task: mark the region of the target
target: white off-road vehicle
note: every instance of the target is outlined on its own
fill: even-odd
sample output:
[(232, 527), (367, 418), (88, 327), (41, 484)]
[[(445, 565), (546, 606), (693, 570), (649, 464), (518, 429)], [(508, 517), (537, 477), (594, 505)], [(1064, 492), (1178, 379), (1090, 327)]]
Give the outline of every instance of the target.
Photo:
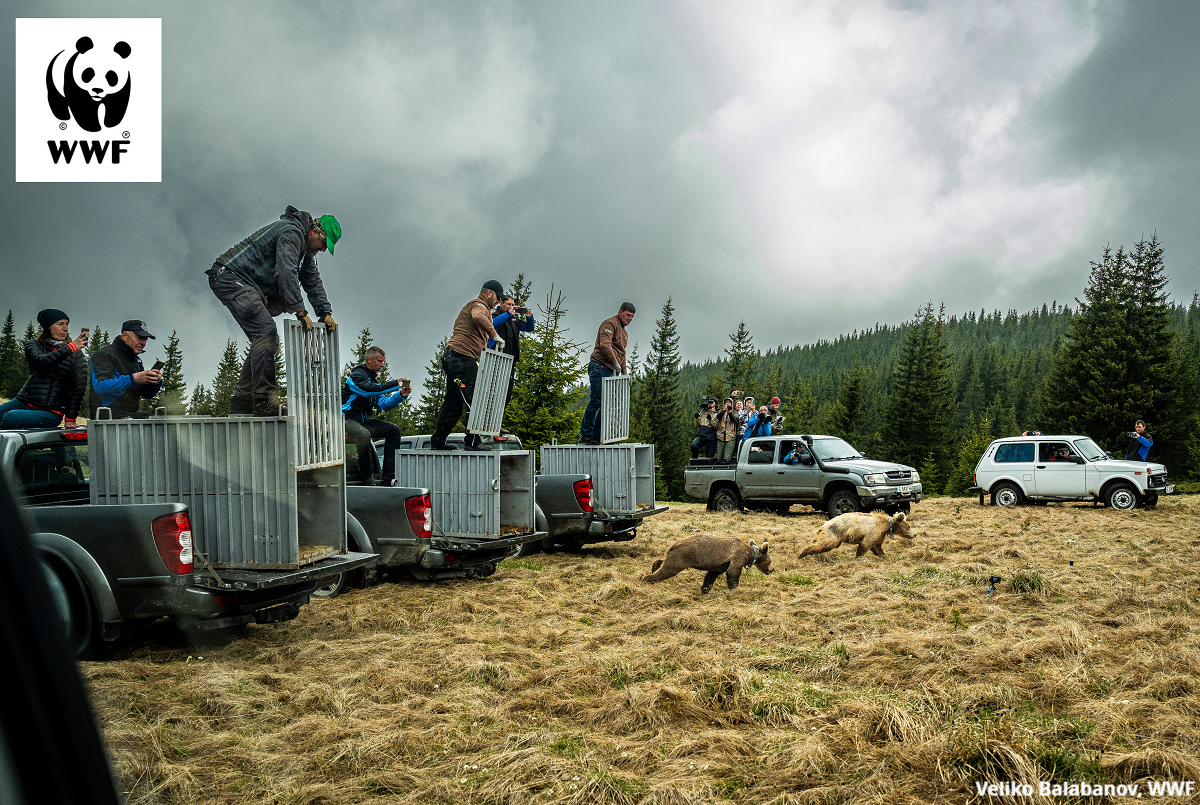
[(1114, 509), (1129, 510), (1142, 505), (1154, 507), (1160, 494), (1174, 494), (1175, 485), (1168, 483), (1167, 469), (1162, 464), (1116, 459), (1100, 448), (1090, 437), (1049, 435), (1004, 438), (992, 441), (975, 468), (975, 485), (969, 491), (978, 493), (982, 505), (984, 494), (990, 494), (992, 505), (1007, 507), (1052, 501), (1098, 501)]

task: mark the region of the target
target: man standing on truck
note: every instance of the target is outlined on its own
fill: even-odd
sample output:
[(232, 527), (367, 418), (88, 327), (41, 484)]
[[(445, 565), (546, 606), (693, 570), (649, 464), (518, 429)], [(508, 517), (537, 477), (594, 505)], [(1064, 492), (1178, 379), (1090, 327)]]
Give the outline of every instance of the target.
[(375, 407), (387, 412), (407, 400), (412, 388), (404, 377), (381, 383), (376, 379), (387, 358), (382, 349), (373, 345), (366, 350), (364, 363), (352, 369), (342, 389), (342, 410), (344, 415), (346, 436), (357, 445), (360, 476), (358, 482), (362, 485), (371, 485), (378, 465), (378, 457), (372, 441), (381, 438), (385, 440), (382, 474), (383, 484), (388, 487), (395, 478), (395, 451), (401, 447), (401, 430), (397, 425), (372, 417)]
[[(502, 351), (513, 358), (505, 401), (505, 409), (511, 400), (513, 392), (516, 370), (520, 354), (520, 333), (534, 333), (535, 322), (532, 311), (528, 308), (520, 307), (514, 298), (502, 295), (499, 304), (494, 311), (493, 324), (505, 344)], [(495, 347), (495, 339), (489, 339), (488, 348)]]
[[(491, 312), (504, 292), (501, 283), (493, 279), (484, 283), (478, 296), (463, 306), (455, 320), (451, 337), (442, 358), (442, 366), (446, 376), (446, 392), (431, 439), (431, 450), (455, 450), (453, 446), (446, 444), (446, 438), (457, 424), (465, 407), (471, 405), (478, 369), (478, 361), (489, 338), (494, 339), (496, 346), (503, 351), (507, 343), (497, 332), (492, 322)], [(467, 431), (464, 438), (466, 450), (485, 451), (490, 448), (483, 445), (480, 437)]]
[(333, 332), (336, 326), (317, 266), (316, 254), (328, 250), (331, 255), (342, 234), (339, 222), (331, 214), (314, 217), (289, 205), (279, 220), (261, 228), (220, 255), (206, 272), (211, 290), (229, 310), (250, 341), (250, 347), (231, 400), (230, 413), (277, 417), (279, 409), (276, 397), (275, 356), (279, 346), (279, 336), (273, 317), (285, 312), (295, 314), (307, 332), (314, 325), (304, 305), (301, 289), (305, 292), (317, 318)]
[(599, 327), (594, 349), (589, 358), (588, 373), (590, 384), (590, 398), (581, 423), (580, 444), (600, 445), (600, 413), (604, 378), (626, 373), (626, 361), (625, 354), (628, 338), (626, 329), (635, 316), (635, 306), (629, 302), (623, 302), (616, 315), (603, 321)]
[(122, 325), (121, 332), (111, 344), (93, 354), (90, 359), (91, 387), (89, 398), (90, 418), (96, 418), (97, 408), (109, 407), (113, 419), (146, 417), (139, 410), (141, 400), (153, 398), (161, 389), (163, 378), (161, 370), (157, 368), (146, 370), (139, 356), (145, 349), (148, 339), (156, 338), (148, 332), (146, 322), (138, 320), (127, 320)]

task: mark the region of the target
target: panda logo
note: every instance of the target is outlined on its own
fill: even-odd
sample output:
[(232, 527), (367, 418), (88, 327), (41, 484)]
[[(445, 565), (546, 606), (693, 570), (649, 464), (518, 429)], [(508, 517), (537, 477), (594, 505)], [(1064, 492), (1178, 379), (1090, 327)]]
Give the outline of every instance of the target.
[(59, 91), (53, 79), (54, 64), (65, 50), (55, 55), (47, 68), (46, 79), (49, 105), (56, 118), (65, 122), (73, 117), (79, 126), (89, 132), (101, 132), (100, 107), (104, 108), (103, 127), (111, 128), (120, 124), (127, 110), (131, 87), (131, 77), (124, 62), (132, 52), (130, 44), (119, 40), (109, 52), (97, 51), (88, 36), (77, 39), (75, 52), (67, 61), (63, 77), (63, 92)]

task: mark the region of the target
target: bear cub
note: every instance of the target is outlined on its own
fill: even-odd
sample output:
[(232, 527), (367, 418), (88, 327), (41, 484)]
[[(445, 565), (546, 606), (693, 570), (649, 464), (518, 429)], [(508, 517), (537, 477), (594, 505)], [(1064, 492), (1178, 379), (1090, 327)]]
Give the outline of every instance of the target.
[(771, 560), (768, 552), (769, 542), (764, 542), (760, 548), (752, 542), (749, 547), (736, 538), (707, 535), (696, 535), (679, 540), (668, 549), (665, 559), (655, 560), (650, 573), (642, 578), (642, 582), (653, 583), (668, 579), (689, 568), (701, 570), (706, 573), (701, 589), (701, 594), (708, 594), (719, 575), (725, 573), (729, 590), (737, 589), (742, 571), (754, 565), (765, 574), (771, 573)]
[(829, 551), (843, 544), (857, 545), (856, 558), (864, 555), (868, 550), (880, 557), (885, 556), (882, 546), (888, 535), (912, 539), (911, 524), (904, 513), (900, 512), (891, 517), (880, 511), (869, 513), (847, 513), (827, 521), (818, 529), (810, 544), (799, 553), (800, 558)]

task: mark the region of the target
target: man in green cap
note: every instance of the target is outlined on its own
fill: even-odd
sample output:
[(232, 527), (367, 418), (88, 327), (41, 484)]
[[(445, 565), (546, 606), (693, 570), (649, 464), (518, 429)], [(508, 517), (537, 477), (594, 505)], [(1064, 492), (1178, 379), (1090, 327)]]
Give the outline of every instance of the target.
[(220, 255), (206, 272), (212, 292), (229, 310), (250, 341), (250, 348), (231, 400), (230, 414), (279, 415), (279, 401), (276, 397), (275, 355), (279, 347), (279, 336), (273, 317), (285, 312), (295, 314), (307, 332), (314, 325), (304, 304), (302, 288), (312, 306), (315, 318), (335, 332), (336, 324), (317, 268), (316, 253), (328, 250), (331, 255), (342, 234), (341, 226), (333, 215), (314, 217), (289, 205), (279, 220), (261, 228)]

